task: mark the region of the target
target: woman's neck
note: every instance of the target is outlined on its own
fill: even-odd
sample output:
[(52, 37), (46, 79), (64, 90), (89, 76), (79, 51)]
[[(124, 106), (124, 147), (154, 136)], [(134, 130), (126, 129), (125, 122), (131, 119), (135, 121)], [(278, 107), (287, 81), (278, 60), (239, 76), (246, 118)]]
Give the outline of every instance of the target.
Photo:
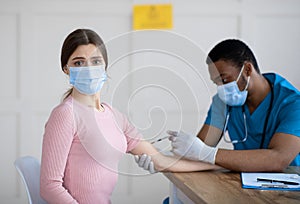
[(82, 104), (87, 106), (92, 107), (100, 111), (104, 111), (103, 106), (101, 104), (100, 97), (100, 93), (97, 93), (93, 95), (87, 95), (79, 93), (74, 87), (71, 95), (74, 99)]

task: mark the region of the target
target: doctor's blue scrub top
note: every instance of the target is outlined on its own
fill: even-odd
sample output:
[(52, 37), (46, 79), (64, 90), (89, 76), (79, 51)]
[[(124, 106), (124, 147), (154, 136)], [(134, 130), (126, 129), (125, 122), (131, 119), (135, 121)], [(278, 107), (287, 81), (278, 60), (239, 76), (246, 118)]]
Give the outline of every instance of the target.
[[(250, 114), (247, 104), (244, 104), (244, 108), (241, 106), (232, 106), (231, 108), (227, 108), (225, 103), (221, 101), (218, 95), (214, 95), (212, 103), (208, 112), (205, 124), (213, 126), (223, 130), (225, 122), (226, 112), (230, 109), (228, 124), (227, 129), (231, 141), (235, 140), (242, 141), (245, 137), (246, 133), (245, 132), (243, 109), (246, 117), (246, 120), (248, 136), (246, 141), (233, 144), (235, 150), (244, 150), (259, 149), (263, 137), (264, 127), (268, 113), (269, 108), (271, 108), (266, 128), (265, 137), (263, 144), (263, 148), (268, 148), (272, 136), (276, 133), (284, 133), (293, 135), (300, 138), (300, 92), (284, 78), (277, 74), (274, 73), (262, 74), (273, 86), (273, 103), (272, 100), (272, 92), (269, 93), (252, 114)], [(290, 165), (293, 166), (300, 166), (300, 154), (298, 154)]]

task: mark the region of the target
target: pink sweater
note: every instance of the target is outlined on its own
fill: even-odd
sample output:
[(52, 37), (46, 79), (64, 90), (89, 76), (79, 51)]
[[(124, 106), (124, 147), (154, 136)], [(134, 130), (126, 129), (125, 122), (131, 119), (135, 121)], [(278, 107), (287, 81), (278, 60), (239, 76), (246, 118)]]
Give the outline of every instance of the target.
[(110, 203), (110, 197), (116, 183), (118, 175), (118, 163), (124, 153), (131, 151), (137, 145), (140, 140), (141, 136), (138, 132), (128, 121), (126, 117), (119, 112), (108, 105), (104, 104), (105, 112), (99, 112), (92, 108), (83, 105), (77, 102), (70, 96), (53, 110), (47, 123), (46, 123), (43, 141), (42, 154), (40, 184), (41, 196), (49, 203), (59, 203), (66, 204), (70, 203), (91, 204), (95, 204)]

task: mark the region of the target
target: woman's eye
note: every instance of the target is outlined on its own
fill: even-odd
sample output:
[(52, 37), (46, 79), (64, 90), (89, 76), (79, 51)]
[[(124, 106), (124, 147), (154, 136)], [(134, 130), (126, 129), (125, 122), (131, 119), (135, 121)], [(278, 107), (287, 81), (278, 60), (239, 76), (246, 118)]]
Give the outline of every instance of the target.
[(84, 65), (84, 62), (82, 61), (78, 61), (74, 62), (74, 64), (76, 67), (80, 67)]
[(93, 65), (101, 65), (102, 63), (102, 61), (100, 60), (94, 60), (93, 63)]

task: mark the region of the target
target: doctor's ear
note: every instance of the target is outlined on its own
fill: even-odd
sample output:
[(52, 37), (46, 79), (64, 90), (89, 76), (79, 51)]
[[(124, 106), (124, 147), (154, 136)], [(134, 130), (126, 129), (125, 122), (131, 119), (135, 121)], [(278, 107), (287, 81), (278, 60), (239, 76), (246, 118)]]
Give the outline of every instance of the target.
[(251, 64), (253, 63), (247, 62), (244, 64), (244, 69), (248, 77), (249, 76), (250, 76), (254, 69), (253, 65)]

